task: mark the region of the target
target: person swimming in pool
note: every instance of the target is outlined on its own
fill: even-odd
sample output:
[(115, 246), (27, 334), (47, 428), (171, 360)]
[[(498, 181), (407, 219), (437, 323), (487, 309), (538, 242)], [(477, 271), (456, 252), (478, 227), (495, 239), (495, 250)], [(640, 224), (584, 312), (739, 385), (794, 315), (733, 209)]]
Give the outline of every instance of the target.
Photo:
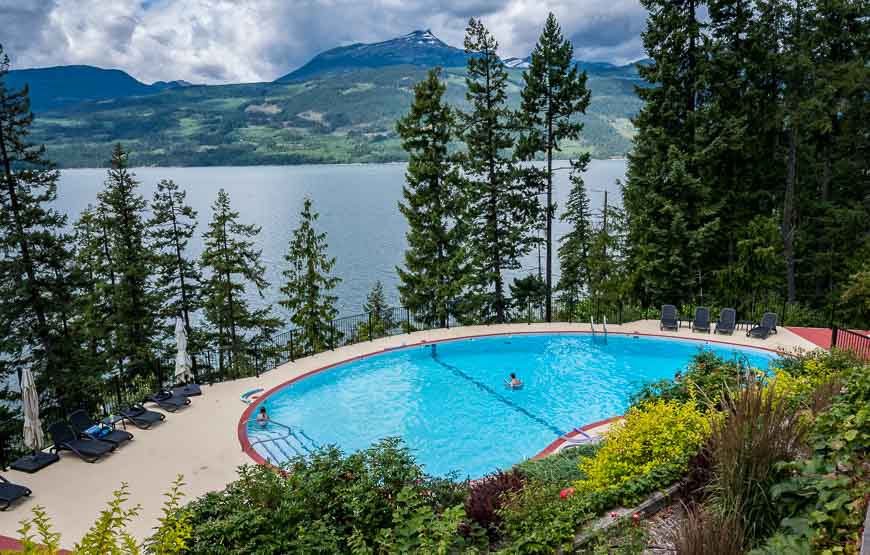
[(515, 373), (510, 373), (510, 379), (505, 381), (507, 386), (513, 389), (521, 388), (523, 385), (522, 381), (518, 379)]
[(269, 418), (265, 407), (260, 407), (259, 413), (256, 418), (257, 423), (262, 427), (264, 427), (269, 423)]

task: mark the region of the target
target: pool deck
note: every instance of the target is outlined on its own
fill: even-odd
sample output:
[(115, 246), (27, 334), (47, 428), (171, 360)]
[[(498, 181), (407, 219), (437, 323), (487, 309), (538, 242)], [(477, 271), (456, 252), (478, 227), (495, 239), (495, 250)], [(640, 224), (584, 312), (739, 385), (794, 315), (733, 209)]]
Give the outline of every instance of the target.
[[(57, 463), (33, 475), (10, 470), (3, 474), (9, 481), (31, 487), (33, 495), (0, 514), (0, 536), (16, 538), (20, 520), (31, 517), (29, 509), (38, 504), (45, 508), (52, 520), (55, 530), (62, 534), (61, 545), (71, 548), (88, 529), (117, 488), (124, 482), (128, 484), (132, 504), (141, 504), (141, 515), (131, 523), (129, 530), (136, 538), (145, 539), (157, 523), (166, 492), (177, 475), (183, 475), (186, 485), (183, 490), (190, 499), (221, 489), (235, 479), (237, 466), (254, 462), (242, 450), (237, 434), (238, 424), (247, 407), (238, 399), (241, 394), (254, 388), (270, 389), (286, 382), (345, 361), (399, 347), (481, 335), (560, 332), (589, 332), (589, 324), (554, 323), (474, 326), (434, 330), (390, 337), (348, 346), (285, 364), (258, 378), (249, 378), (203, 387), (203, 396), (194, 398), (191, 406), (167, 417), (165, 421), (150, 430), (129, 429), (135, 436), (134, 440), (96, 463), (88, 464), (65, 452)], [(655, 335), (713, 341), (791, 352), (797, 349), (808, 350), (818, 348), (815, 344), (784, 328), (767, 340), (749, 339), (740, 331), (731, 336), (718, 336), (694, 333), (684, 328), (677, 332), (660, 332), (657, 321), (647, 320), (609, 328), (610, 333)], [(585, 430), (592, 435), (603, 433), (610, 422), (604, 422)]]

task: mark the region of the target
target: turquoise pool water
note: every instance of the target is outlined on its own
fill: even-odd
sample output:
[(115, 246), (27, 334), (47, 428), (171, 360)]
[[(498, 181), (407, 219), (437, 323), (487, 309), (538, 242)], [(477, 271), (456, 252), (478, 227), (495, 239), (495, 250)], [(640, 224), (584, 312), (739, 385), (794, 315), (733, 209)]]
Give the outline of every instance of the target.
[[(700, 349), (711, 350), (727, 358), (745, 357), (752, 366), (765, 369), (776, 355), (766, 351), (698, 341), (612, 335), (606, 341), (586, 334), (543, 334), (484, 337), (409, 347), (346, 363), (287, 385), (263, 400), (271, 420), (294, 429), (295, 437), (283, 452), (315, 445), (336, 444), (348, 452), (367, 447), (382, 437), (401, 436), (430, 474), (443, 475), (452, 471), (474, 478), (532, 457), (561, 435), (579, 426), (621, 414), (627, 409), (630, 394), (642, 383), (674, 376)], [(248, 436), (255, 450), (274, 463), (285, 457), (273, 442), (257, 443), (262, 438), (281, 435), (283, 427), (271, 424), (265, 431), (253, 423), (248, 425)], [(508, 390), (503, 383), (511, 371), (525, 383), (521, 390)]]

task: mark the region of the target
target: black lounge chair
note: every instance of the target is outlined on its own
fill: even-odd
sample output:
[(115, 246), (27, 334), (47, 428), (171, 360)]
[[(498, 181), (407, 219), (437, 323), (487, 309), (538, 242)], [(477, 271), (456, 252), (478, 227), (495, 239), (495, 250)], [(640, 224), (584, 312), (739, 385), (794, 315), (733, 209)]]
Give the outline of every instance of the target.
[(9, 482), (5, 477), (0, 476), (0, 511), (5, 511), (17, 500), (31, 495), (32, 491), (26, 487)]
[(169, 391), (161, 391), (154, 394), (146, 396), (145, 401), (157, 404), (160, 408), (170, 412), (175, 412), (179, 409), (191, 404), (191, 400), (187, 397), (182, 395), (177, 395)]
[(711, 329), (710, 320), (710, 310), (706, 307), (697, 307), (696, 309), (695, 316), (692, 323), (692, 331), (698, 331), (710, 333)]
[[(133, 434), (123, 430), (114, 429), (110, 426), (96, 422), (83, 410), (78, 410), (69, 415), (68, 419), (74, 431), (82, 437), (86, 439), (93, 439), (102, 441), (117, 445), (133, 439)], [(97, 434), (89, 433), (88, 430), (95, 426), (98, 426), (101, 432)]]
[(201, 386), (198, 384), (192, 383), (190, 384), (185, 384), (177, 386), (173, 388), (172, 393), (177, 396), (190, 397), (203, 395), (202, 394)]
[(54, 443), (52, 450), (56, 453), (62, 450), (68, 450), (74, 453), (87, 462), (91, 463), (95, 462), (104, 455), (112, 451), (117, 447), (113, 444), (93, 439), (80, 439), (67, 423), (61, 422), (56, 422), (49, 427), (49, 432)]
[(770, 334), (777, 334), (777, 327), (778, 317), (776, 313), (768, 312), (763, 315), (760, 326), (768, 328)]
[(677, 308), (673, 305), (663, 305), (662, 308), (660, 324), (660, 330), (671, 329), (675, 331), (679, 329), (679, 321), (677, 315)]
[(754, 338), (765, 339), (771, 334), (771, 330), (768, 327), (761, 325), (752, 328), (747, 331), (746, 337), (750, 337)]
[(135, 404), (128, 408), (120, 411), (120, 415), (125, 419), (141, 429), (147, 429), (156, 423), (165, 420), (166, 416), (158, 412), (149, 410), (138, 404)]
[(729, 335), (733, 334), (736, 328), (736, 310), (732, 308), (725, 308), (721, 310), (719, 320), (716, 322), (715, 333), (729, 334)]

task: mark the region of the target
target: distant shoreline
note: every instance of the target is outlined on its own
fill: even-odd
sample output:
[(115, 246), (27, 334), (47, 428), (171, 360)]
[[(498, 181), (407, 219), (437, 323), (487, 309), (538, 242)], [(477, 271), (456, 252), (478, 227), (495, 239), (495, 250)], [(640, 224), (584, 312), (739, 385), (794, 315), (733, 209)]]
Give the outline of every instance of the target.
[[(297, 167), (331, 167), (370, 166), (401, 165), (407, 164), (407, 161), (389, 161), (385, 162), (336, 162), (314, 163), (292, 164), (246, 164), (236, 165), (232, 164), (222, 165), (159, 166), (155, 165), (129, 166), (131, 170), (152, 169), (195, 169), (218, 168), (274, 168)], [(97, 167), (91, 166), (76, 166), (74, 167), (59, 167), (58, 170), (63, 171), (88, 170), (107, 170), (108, 166)], [(616, 161), (627, 162), (627, 157), (619, 157), (597, 158), (592, 157), (591, 161), (605, 162)], [(557, 158), (553, 162), (565, 162), (571, 160), (568, 158)], [(543, 160), (535, 160), (535, 162), (543, 162)]]

